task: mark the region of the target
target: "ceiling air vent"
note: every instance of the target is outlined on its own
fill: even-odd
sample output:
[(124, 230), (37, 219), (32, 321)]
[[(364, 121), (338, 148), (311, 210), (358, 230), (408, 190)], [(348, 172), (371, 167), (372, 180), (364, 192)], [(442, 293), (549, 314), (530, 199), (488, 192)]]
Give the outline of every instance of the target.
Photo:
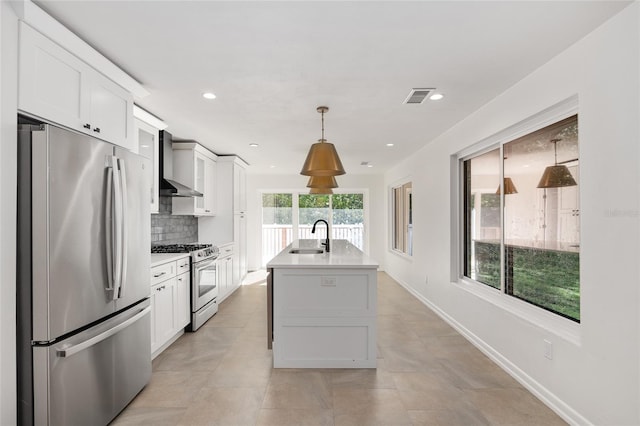
[(436, 89), (432, 88), (413, 88), (404, 102), (406, 104), (420, 104)]

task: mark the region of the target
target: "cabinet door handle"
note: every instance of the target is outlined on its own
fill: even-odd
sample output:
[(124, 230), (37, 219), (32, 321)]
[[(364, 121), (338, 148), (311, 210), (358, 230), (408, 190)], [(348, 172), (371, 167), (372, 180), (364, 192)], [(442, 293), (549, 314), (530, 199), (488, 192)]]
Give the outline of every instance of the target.
[(162, 273), (154, 274), (154, 278), (157, 278), (162, 276), (166, 274), (166, 272), (160, 272)]
[(210, 213), (210, 210), (205, 210), (206, 213)]
[(91, 127), (89, 123), (87, 123), (82, 126), (86, 129), (90, 129)]
[(93, 129), (94, 132), (99, 133), (100, 133), (100, 128), (97, 127)]

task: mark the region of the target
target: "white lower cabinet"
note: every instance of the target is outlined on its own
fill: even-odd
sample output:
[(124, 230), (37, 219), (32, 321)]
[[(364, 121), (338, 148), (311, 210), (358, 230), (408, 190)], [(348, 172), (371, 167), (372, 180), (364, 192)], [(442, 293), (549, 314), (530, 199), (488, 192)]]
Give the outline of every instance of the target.
[(190, 323), (190, 274), (185, 272), (184, 274), (178, 275), (176, 279), (177, 283), (177, 303), (176, 326), (178, 331), (183, 329)]
[(153, 359), (171, 344), (184, 332), (184, 328), (190, 321), (190, 266), (188, 256), (180, 259), (167, 262), (151, 268), (151, 353)]
[(174, 325), (176, 317), (177, 305), (175, 301), (177, 294), (176, 290), (177, 284), (176, 278), (174, 277), (160, 283), (151, 287), (152, 326), (152, 343), (151, 352), (154, 353), (173, 337), (175, 329)]
[(238, 288), (240, 283), (234, 280), (235, 259), (234, 250), (234, 243), (229, 243), (219, 247), (220, 253), (217, 262), (217, 274), (219, 291), (218, 300), (219, 304)]

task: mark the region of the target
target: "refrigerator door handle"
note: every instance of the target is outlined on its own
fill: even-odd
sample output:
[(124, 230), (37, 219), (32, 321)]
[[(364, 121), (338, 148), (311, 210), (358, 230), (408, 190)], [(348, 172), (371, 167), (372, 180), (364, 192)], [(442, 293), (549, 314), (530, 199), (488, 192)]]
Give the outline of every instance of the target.
[(119, 170), (118, 158), (114, 156), (112, 159), (113, 169), (114, 167), (113, 178), (115, 191), (114, 202), (114, 220), (115, 226), (113, 227), (114, 243), (114, 289), (113, 300), (116, 300), (119, 296), (119, 292), (122, 281), (122, 248), (123, 244), (122, 239), (123, 215), (122, 196), (122, 183), (121, 174)]
[(107, 278), (108, 278), (106, 290), (113, 291), (115, 287), (114, 278), (114, 274), (113, 237), (114, 233), (113, 228), (113, 204), (112, 206), (113, 198), (113, 168), (110, 163), (107, 167), (106, 193), (105, 212), (105, 228), (107, 271)]
[(112, 328), (82, 342), (64, 349), (55, 350), (58, 357), (69, 357), (86, 349), (116, 334), (139, 320), (151, 311), (151, 307), (147, 306), (132, 317)]
[(127, 260), (128, 256), (128, 224), (127, 220), (128, 216), (128, 196), (125, 163), (123, 159), (119, 158), (118, 163), (121, 176), (121, 180), (122, 190), (121, 195), (122, 199), (121, 203), (122, 211), (121, 245), (122, 243), (121, 252), (122, 259), (121, 262), (121, 279), (118, 293), (118, 297), (123, 297), (126, 283)]

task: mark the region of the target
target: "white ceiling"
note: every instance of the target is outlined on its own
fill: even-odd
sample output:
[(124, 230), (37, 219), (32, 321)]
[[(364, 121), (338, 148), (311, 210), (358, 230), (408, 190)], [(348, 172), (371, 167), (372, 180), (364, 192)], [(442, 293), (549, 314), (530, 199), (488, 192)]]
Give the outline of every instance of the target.
[[(54, 1), (36, 2), (58, 20), (143, 84), (152, 94), (136, 103), (165, 121), (175, 139), (194, 139), (218, 154), (238, 154), (251, 164), (250, 173), (299, 173), (310, 145), (320, 138), (320, 117), (315, 108), (325, 104), (331, 109), (325, 116), (326, 139), (335, 144), (348, 174), (380, 173), (409, 155), (546, 62), (630, 3), (625, 1), (523, 1), (305, 2), (132, 1)], [(417, 105), (402, 104), (411, 88), (434, 87), (446, 98)], [(200, 96), (204, 91), (213, 91), (218, 98), (209, 102)], [(369, 161), (374, 167), (361, 167), (360, 162)], [(250, 148), (249, 143), (259, 143), (259, 148)]]

